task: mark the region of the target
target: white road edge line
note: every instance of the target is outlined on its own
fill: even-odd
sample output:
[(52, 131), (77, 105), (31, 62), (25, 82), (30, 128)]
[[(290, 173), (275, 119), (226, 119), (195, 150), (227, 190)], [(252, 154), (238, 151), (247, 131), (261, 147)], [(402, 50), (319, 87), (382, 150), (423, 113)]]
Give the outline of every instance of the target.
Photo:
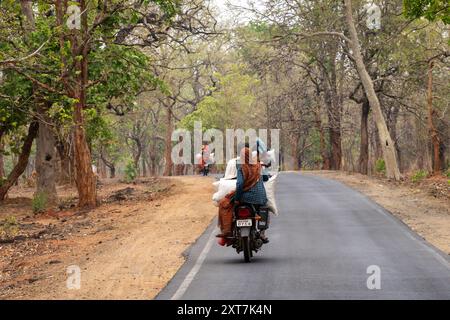
[(217, 231), (217, 227), (212, 230), (210, 234), (207, 242), (194, 265), (181, 284), (170, 300), (180, 300), (188, 288), (201, 267), (204, 261), (214, 242), (214, 238), (213, 234)]

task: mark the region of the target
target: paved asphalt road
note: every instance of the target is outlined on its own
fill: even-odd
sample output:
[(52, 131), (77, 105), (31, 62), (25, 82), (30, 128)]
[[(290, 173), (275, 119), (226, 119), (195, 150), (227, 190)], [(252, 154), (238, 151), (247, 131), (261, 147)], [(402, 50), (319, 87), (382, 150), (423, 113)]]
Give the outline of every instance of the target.
[[(242, 252), (239, 256), (231, 247), (219, 247), (214, 236), (216, 232), (214, 222), (191, 248), (187, 261), (164, 290), (158, 295), (157, 299), (450, 299), (450, 259), (409, 230), (404, 224), (364, 196), (338, 182), (309, 175), (294, 173), (281, 173), (278, 178), (276, 186), (276, 197), (280, 215), (273, 218), (268, 234), (271, 242), (255, 255), (251, 263), (244, 263)], [(368, 290), (367, 280), (373, 273), (366, 273), (369, 266), (379, 266), (381, 289)]]

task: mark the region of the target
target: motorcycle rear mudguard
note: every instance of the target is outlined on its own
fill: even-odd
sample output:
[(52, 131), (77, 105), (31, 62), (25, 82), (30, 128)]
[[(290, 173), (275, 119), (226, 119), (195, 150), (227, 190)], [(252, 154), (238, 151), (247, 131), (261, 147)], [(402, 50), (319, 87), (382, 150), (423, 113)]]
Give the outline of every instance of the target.
[(249, 237), (250, 235), (250, 229), (252, 228), (248, 227), (241, 227), (240, 229), (240, 233), (241, 237)]

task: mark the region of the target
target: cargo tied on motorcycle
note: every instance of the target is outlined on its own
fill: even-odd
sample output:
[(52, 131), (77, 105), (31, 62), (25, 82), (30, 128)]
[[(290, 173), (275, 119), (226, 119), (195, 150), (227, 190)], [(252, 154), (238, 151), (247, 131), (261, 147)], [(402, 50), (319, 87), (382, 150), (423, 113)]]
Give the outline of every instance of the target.
[[(215, 206), (219, 206), (219, 202), (228, 194), (236, 190), (236, 179), (228, 179), (222, 178), (219, 180), (214, 182), (213, 185), (217, 191), (213, 195), (212, 199)], [(275, 214), (273, 215), (278, 215), (278, 212), (275, 199), (275, 186), (277, 174), (273, 175), (268, 181), (264, 182), (264, 186), (268, 200), (266, 205), (268, 208), (270, 213)]]

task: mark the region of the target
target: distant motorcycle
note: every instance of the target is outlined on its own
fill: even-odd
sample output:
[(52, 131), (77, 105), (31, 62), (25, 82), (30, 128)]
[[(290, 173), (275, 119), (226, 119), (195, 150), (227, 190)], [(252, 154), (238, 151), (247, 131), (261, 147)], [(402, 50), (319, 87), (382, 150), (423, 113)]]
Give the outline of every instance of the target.
[(268, 228), (268, 224), (269, 212), (267, 207), (243, 203), (234, 206), (234, 210), (232, 230), (233, 230), (233, 238), (232, 247), (236, 249), (237, 253), (244, 252), (244, 261), (249, 263), (253, 256), (253, 252), (258, 252), (264, 243), (260, 233)]

